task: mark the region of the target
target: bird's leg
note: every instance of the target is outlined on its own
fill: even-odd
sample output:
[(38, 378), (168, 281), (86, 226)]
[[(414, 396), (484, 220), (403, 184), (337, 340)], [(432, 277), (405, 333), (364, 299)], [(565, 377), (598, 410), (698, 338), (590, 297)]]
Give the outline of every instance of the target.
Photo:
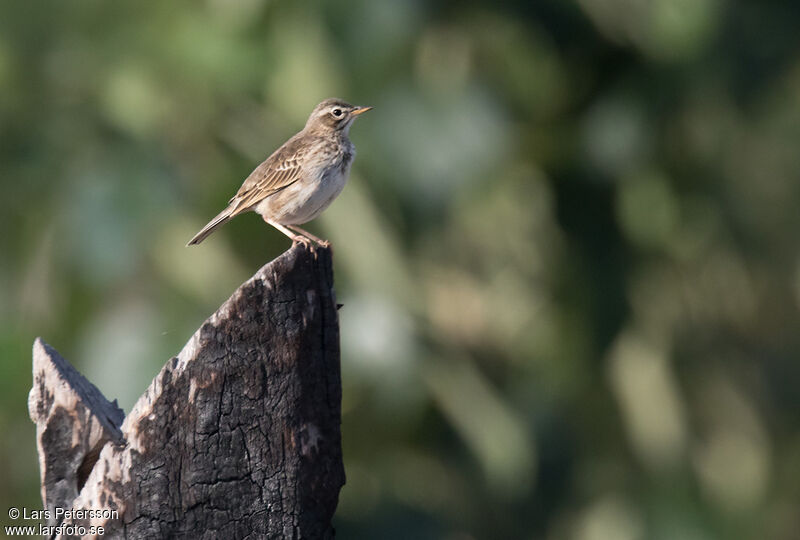
[(308, 238), (312, 240), (321, 246), (326, 248), (330, 247), (330, 242), (326, 240), (321, 239), (307, 231), (295, 225), (287, 225), (288, 228), (299, 234), (303, 235)]
[(278, 223), (274, 221), (264, 218), (265, 222), (274, 227), (287, 236), (295, 242), (301, 243), (304, 247), (308, 248), (312, 252), (314, 252), (314, 247), (313, 243), (311, 239), (299, 234), (295, 234), (285, 226)]

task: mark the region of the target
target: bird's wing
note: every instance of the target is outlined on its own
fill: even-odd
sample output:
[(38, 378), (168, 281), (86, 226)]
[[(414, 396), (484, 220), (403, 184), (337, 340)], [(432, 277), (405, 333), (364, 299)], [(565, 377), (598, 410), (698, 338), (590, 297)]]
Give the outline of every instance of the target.
[(265, 198), (289, 186), (299, 179), (302, 171), (302, 164), (307, 151), (307, 145), (301, 144), (299, 137), (295, 136), (277, 150), (263, 162), (250, 174), (236, 194), (229, 200), (229, 205), (234, 207), (231, 216), (237, 215), (250, 209)]

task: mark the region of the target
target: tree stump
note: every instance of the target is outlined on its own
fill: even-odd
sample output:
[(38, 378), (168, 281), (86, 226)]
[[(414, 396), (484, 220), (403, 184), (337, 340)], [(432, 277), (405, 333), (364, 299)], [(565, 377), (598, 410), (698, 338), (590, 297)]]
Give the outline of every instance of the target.
[(165, 365), (127, 417), (40, 338), (35, 341), (33, 355), (34, 384), (29, 397), (30, 416), (37, 425), (37, 442), (41, 469), (42, 495), (49, 525), (63, 527), (54, 536), (89, 534), (89, 526), (103, 526), (105, 538), (333, 538), (331, 522), (345, 478), (341, 450), (341, 391), (338, 324), (330, 249), (318, 249), (314, 255), (298, 244), (260, 270), (244, 284), (194, 334), (182, 351)]

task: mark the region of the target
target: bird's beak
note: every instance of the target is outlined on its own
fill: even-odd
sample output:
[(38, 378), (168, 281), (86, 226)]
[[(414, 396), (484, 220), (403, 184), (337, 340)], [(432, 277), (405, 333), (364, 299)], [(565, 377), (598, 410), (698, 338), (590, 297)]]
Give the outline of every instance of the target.
[(374, 107), (368, 107), (370, 106), (365, 107), (361, 107), (359, 106), (354, 109), (351, 113), (352, 115), (356, 116), (368, 111), (372, 109)]

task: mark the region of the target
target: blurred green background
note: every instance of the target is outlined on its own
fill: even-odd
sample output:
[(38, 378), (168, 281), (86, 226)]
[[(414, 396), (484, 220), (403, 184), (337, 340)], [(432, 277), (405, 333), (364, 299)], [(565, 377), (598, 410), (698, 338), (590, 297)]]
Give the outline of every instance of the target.
[(299, 128), (316, 102), (332, 95), (375, 108), (351, 129), (359, 154), (345, 193), (308, 229), (333, 241), (342, 333), (343, 427), (347, 477), (335, 522), (340, 538), (437, 539), (793, 539), (800, 530), (800, 244), (800, 4), (792, 0), (580, 0), (433, 2), (399, 0), (86, 2), (0, 2), (0, 524), (10, 506), (40, 508), (34, 428), (27, 415), (33, 337), (42, 336), (127, 411), (167, 359), (240, 283), (290, 244), (251, 213), (228, 224), (199, 247), (184, 248), (186, 241), (221, 208), (257, 164)]

